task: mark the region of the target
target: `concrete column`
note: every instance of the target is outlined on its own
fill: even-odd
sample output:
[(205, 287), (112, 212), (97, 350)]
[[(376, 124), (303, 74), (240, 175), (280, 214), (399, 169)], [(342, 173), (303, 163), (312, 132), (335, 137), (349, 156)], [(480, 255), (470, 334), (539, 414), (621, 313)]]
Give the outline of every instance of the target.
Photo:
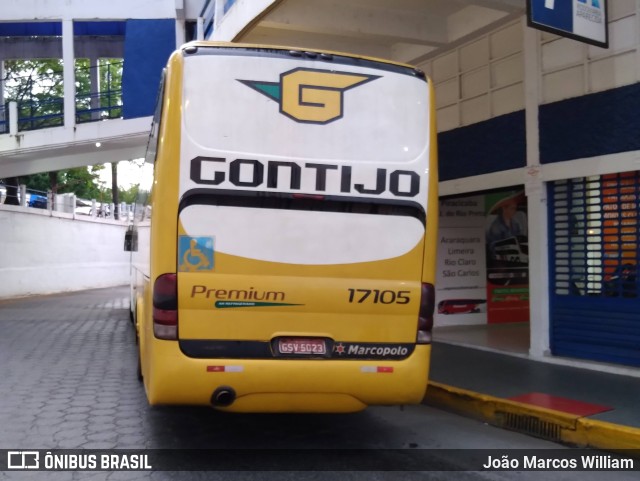
[(64, 124), (65, 128), (73, 128), (75, 125), (75, 98), (76, 94), (75, 83), (75, 65), (74, 42), (73, 20), (62, 20), (62, 43), (63, 65), (64, 101)]
[(214, 21), (214, 31), (221, 22), (224, 16), (224, 0), (215, 0)]
[(539, 114), (541, 77), (539, 32), (525, 25), (527, 20), (523, 18), (524, 43), (524, 71), (527, 165), (525, 169), (525, 188), (528, 204), (528, 219), (530, 313), (530, 357), (541, 358), (549, 354), (549, 280), (548, 257), (548, 224), (546, 186), (543, 180), (539, 146)]
[(203, 17), (198, 17), (196, 27), (197, 25), (196, 34), (196, 40), (203, 40), (204, 38), (204, 21)]
[(17, 102), (13, 101), (9, 103), (9, 111), (8, 109), (9, 117), (9, 133), (14, 136), (18, 134), (18, 106)]
[(176, 21), (176, 25), (175, 29), (176, 33), (176, 47), (177, 47), (185, 43), (186, 41), (185, 25), (185, 21), (183, 20), (177, 19)]
[(4, 60), (0, 58), (0, 107), (4, 106), (5, 101), (4, 98), (4, 76), (5, 78)]
[(26, 185), (20, 183), (19, 188), (19, 195), (20, 201), (19, 199), (20, 206), (25, 207), (27, 206), (26, 191)]
[(175, 0), (176, 16), (176, 46), (179, 46), (185, 43), (186, 39), (185, 30), (185, 9), (184, 0)]
[(76, 200), (76, 196), (75, 194), (71, 194), (70, 196), (69, 194), (69, 200), (68, 204), (69, 204), (70, 211), (69, 212), (74, 215), (73, 216), (75, 219)]
[[(4, 76), (5, 78), (4, 60), (0, 58), (0, 122), (6, 122), (9, 115), (8, 107), (5, 103), (4, 94), (5, 87)], [(8, 127), (5, 123), (5, 127), (0, 131), (0, 133), (9, 133)]]

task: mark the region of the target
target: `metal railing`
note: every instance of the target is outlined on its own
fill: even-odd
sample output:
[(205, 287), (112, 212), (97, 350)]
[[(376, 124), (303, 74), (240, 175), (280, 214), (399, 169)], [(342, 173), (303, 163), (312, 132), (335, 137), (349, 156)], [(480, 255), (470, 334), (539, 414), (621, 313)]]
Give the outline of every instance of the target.
[(122, 117), (121, 89), (118, 91), (108, 91), (76, 95), (76, 123), (81, 123), (92, 122), (107, 119), (114, 119)]
[(25, 100), (18, 102), (18, 131), (31, 131), (49, 127), (64, 126), (64, 98), (53, 98), (42, 100)]
[[(76, 94), (75, 103), (75, 123), (78, 124), (122, 117), (122, 102), (121, 75), (112, 73), (112, 68), (122, 69), (123, 61), (91, 67), (76, 69), (76, 79), (84, 77), (84, 83), (77, 82), (79, 89)], [(30, 76), (24, 78), (25, 88), (21, 91), (29, 93), (16, 100), (9, 98), (7, 102), (0, 106), (0, 134), (11, 133), (11, 129), (17, 127), (17, 131), (31, 131), (51, 127), (64, 126), (64, 98), (54, 94), (48, 97), (40, 92), (35, 94), (38, 88), (31, 87), (39, 85), (39, 79)], [(10, 102), (15, 102), (17, 106), (17, 121), (12, 128), (10, 124)], [(90, 84), (100, 84), (100, 91), (88, 91), (92, 88), (87, 86), (87, 78), (93, 79)], [(6, 85), (4, 91), (11, 95)], [(21, 90), (14, 86), (15, 91)]]

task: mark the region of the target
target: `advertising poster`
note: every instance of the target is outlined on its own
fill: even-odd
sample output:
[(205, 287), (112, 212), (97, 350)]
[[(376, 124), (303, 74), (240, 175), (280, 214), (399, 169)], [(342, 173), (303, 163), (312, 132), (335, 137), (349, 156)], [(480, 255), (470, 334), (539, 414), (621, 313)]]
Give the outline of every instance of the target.
[(523, 190), (485, 194), (486, 218), (486, 269), (487, 319), (488, 323), (525, 322), (529, 320), (529, 284), (528, 227), (526, 198)]
[(485, 226), (486, 220), (484, 202), (484, 195), (440, 201), (440, 219), (437, 274), (435, 323), (439, 326), (483, 324), (487, 323), (485, 251)]
[(528, 237), (526, 199), (523, 190), (495, 192), (460, 198), (444, 199), (440, 201), (435, 322), (436, 326), (477, 325), (492, 323), (525, 322), (529, 320)]

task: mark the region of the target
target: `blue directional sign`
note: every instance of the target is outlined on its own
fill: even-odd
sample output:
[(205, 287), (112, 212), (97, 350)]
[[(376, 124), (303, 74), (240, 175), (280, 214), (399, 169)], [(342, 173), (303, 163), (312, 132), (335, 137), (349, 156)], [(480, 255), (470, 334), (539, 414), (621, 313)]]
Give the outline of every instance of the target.
[(527, 19), (528, 26), (608, 49), (607, 0), (527, 0)]

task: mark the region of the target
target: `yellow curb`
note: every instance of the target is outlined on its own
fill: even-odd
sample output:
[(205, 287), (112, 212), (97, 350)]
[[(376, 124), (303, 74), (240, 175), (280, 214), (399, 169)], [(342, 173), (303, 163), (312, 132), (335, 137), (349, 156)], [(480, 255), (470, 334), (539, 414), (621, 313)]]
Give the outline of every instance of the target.
[(585, 439), (585, 445), (602, 449), (619, 450), (640, 449), (640, 429), (586, 418), (580, 418), (577, 431), (580, 435), (580, 438)]
[(428, 388), (423, 403), (483, 421), (496, 426), (514, 430), (555, 441), (580, 446), (613, 451), (629, 449), (640, 449), (640, 429), (594, 420), (571, 414), (487, 395), (431, 381)]

